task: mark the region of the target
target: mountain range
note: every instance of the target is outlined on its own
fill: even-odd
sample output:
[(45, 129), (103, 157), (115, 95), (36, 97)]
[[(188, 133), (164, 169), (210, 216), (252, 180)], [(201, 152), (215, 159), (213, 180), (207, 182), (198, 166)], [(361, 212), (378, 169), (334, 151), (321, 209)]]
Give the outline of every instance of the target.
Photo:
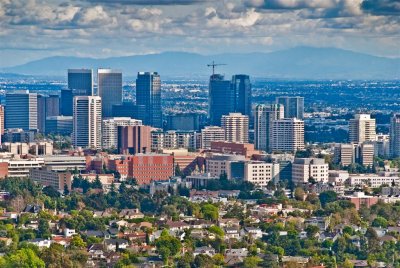
[(206, 66), (213, 61), (227, 65), (216, 67), (216, 72), (228, 75), (243, 73), (248, 74), (253, 77), (279, 79), (400, 79), (400, 58), (386, 58), (340, 49), (332, 48), (296, 47), (289, 49), (267, 53), (227, 53), (212, 55), (205, 55), (183, 52), (165, 52), (157, 54), (137, 55), (131, 56), (104, 58), (100, 59), (79, 57), (59, 56), (49, 57), (33, 61), (20, 65), (1, 69), (0, 72), (29, 75), (66, 76), (67, 68), (112, 68), (122, 70), (124, 77), (135, 77), (138, 71), (158, 71), (163, 77), (199, 78), (208, 76), (213, 71)]

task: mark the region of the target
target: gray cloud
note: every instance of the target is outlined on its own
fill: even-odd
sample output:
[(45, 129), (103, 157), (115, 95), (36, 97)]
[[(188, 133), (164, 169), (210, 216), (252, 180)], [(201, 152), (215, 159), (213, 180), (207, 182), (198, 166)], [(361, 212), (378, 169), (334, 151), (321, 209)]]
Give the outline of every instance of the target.
[(366, 12), (376, 15), (400, 15), (400, 0), (364, 0), (361, 4), (361, 8)]
[(0, 58), (4, 59), (0, 65), (12, 65), (14, 59), (20, 62), (41, 56), (64, 55), (99, 57), (105, 57), (168, 51), (185, 51), (202, 53), (268, 51), (301, 45), (316, 46), (335, 46), (374, 54), (375, 50), (391, 56), (400, 56), (398, 50), (394, 45), (399, 43), (400, 22), (396, 16), (375, 16), (370, 6), (368, 13), (364, 6), (361, 10), (361, 0), (253, 0), (217, 1), (141, 0), (118, 0), (114, 1), (98, 0), (77, 0), (67, 3), (63, 0), (0, 0)]
[(317, 8), (331, 8), (335, 6), (336, 2), (335, 0), (244, 0), (244, 4), (249, 7), (253, 7), (261, 9), (296, 9)]
[(202, 3), (210, 1), (211, 0), (86, 0), (89, 2), (96, 3), (100, 3), (113, 5), (117, 4), (126, 5), (188, 5)]

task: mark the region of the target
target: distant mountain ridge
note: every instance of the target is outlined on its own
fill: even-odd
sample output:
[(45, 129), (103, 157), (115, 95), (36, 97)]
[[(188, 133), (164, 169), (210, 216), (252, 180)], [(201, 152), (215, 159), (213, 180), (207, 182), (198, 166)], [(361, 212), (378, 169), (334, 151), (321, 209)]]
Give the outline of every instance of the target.
[(212, 72), (206, 65), (212, 61), (228, 64), (217, 68), (217, 72), (228, 75), (243, 73), (256, 77), (282, 79), (400, 79), (400, 58), (386, 58), (340, 49), (332, 48), (296, 47), (289, 49), (267, 53), (228, 53), (212, 55), (206, 55), (184, 52), (166, 52), (155, 54), (115, 57), (101, 59), (59, 56), (50, 57), (3, 69), (0, 71), (8, 73), (35, 75), (66, 76), (66, 69), (71, 68), (112, 68), (122, 70), (124, 76), (134, 77), (138, 71), (157, 71), (163, 76), (188, 78), (205, 77)]

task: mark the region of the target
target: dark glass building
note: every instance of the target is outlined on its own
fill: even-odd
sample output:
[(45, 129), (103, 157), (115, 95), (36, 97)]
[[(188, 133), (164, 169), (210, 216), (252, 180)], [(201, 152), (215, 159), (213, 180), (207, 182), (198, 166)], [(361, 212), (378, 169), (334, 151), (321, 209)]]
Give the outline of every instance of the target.
[(46, 134), (54, 134), (67, 135), (71, 135), (71, 134), (73, 130), (73, 117), (71, 116), (50, 116), (46, 118)]
[(123, 102), (122, 104), (114, 105), (112, 107), (112, 116), (115, 117), (129, 117), (135, 119), (142, 120), (143, 124), (145, 122), (146, 118), (146, 107), (143, 105), (137, 105), (131, 102)]
[(304, 119), (304, 97), (297, 97), (299, 96), (293, 97), (284, 96), (282, 97), (277, 97), (276, 99), (276, 103), (278, 104), (282, 104), (284, 107), (284, 112), (285, 118), (291, 118)]
[(252, 104), (252, 96), (250, 79), (248, 75), (240, 74), (232, 76), (232, 80), (231, 85), (234, 92), (235, 102), (234, 101), (235, 108), (235, 112), (241, 113), (249, 117), (250, 126), (253, 127)]
[(145, 106), (146, 110), (146, 118), (143, 122), (144, 124), (159, 128), (163, 127), (162, 111), (161, 102), (161, 82), (159, 74), (156, 72), (139, 72), (137, 76), (136, 83), (136, 104)]
[(167, 118), (167, 130), (183, 130), (188, 131), (199, 130), (200, 128), (200, 123), (199, 114), (193, 113), (181, 113), (179, 114), (168, 115)]
[(209, 87), (209, 108), (208, 112), (209, 116), (210, 124), (216, 126), (221, 126), (221, 119), (223, 115), (227, 115), (231, 112), (234, 112), (235, 108), (234, 100), (235, 100), (234, 92), (231, 86), (231, 82), (227, 80), (224, 80), (224, 76), (219, 74), (214, 74), (210, 76)]
[(73, 96), (93, 96), (93, 73), (92, 69), (68, 69), (68, 84), (67, 89), (61, 90), (61, 97), (60, 114), (67, 116), (73, 116)]
[(102, 117), (112, 117), (112, 109), (113, 105), (122, 104), (122, 72), (118, 70), (106, 69), (98, 69), (98, 86), (97, 88), (98, 94), (102, 99)]
[(6, 93), (5, 120), (5, 128), (10, 129), (19, 128), (25, 131), (33, 130), (37, 130), (38, 126), (38, 116), (37, 93), (24, 92)]

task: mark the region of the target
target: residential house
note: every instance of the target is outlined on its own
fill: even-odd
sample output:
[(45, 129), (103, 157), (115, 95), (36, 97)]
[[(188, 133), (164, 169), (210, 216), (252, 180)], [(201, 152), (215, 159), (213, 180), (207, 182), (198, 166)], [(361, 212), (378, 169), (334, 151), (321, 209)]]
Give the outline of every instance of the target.
[(207, 256), (213, 257), (216, 253), (215, 249), (211, 247), (207, 246), (202, 246), (204, 247), (199, 247), (195, 248), (195, 249), (193, 253), (194, 257), (195, 257), (200, 254), (209, 255)]

